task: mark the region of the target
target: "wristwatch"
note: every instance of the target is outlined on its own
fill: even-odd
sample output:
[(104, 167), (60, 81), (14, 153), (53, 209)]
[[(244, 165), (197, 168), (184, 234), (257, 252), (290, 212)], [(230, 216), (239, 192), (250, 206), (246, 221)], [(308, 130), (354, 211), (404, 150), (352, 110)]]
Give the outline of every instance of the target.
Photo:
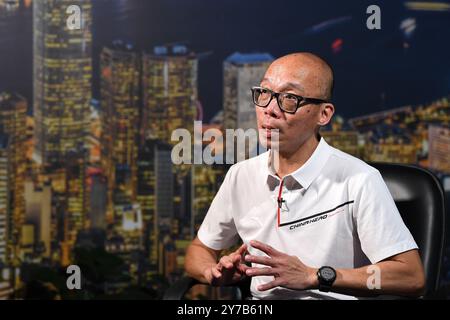
[(319, 284), (319, 290), (323, 292), (329, 292), (333, 284), (336, 279), (336, 270), (329, 266), (324, 266), (319, 269), (317, 273)]

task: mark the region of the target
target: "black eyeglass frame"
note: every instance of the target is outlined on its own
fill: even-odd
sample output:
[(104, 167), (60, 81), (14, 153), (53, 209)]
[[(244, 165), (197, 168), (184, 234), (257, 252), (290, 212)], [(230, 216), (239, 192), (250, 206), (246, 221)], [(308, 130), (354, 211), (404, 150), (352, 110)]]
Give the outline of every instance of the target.
[[(331, 102), (323, 99), (305, 97), (291, 93), (277, 92), (271, 90), (263, 87), (256, 86), (251, 88), (253, 100), (254, 104), (259, 107), (266, 108), (270, 104), (274, 97), (276, 98), (278, 106), (284, 112), (290, 114), (295, 114), (298, 110), (300, 108), (308, 104), (316, 104), (329, 103)], [(281, 95), (287, 95), (295, 97), (297, 100), (296, 109), (293, 111), (288, 111), (283, 108), (280, 98)], [(268, 102), (264, 105), (259, 104), (256, 100), (256, 90), (261, 90), (259, 89), (265, 90), (271, 93), (271, 97)]]

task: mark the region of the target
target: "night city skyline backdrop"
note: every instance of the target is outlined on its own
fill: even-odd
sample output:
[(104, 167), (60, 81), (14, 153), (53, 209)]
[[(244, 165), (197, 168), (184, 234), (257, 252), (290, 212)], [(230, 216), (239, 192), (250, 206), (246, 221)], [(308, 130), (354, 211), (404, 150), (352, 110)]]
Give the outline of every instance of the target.
[[(98, 65), (101, 48), (118, 39), (134, 44), (137, 50), (151, 51), (154, 45), (178, 42), (185, 43), (196, 53), (205, 53), (199, 64), (199, 98), (205, 109), (205, 120), (211, 119), (222, 107), (222, 62), (235, 51), (247, 53), (258, 52), (267, 52), (277, 57), (290, 52), (311, 51), (320, 55), (329, 61), (336, 73), (335, 101), (338, 114), (348, 118), (400, 106), (426, 104), (450, 92), (450, 42), (450, 11), (409, 10), (402, 1), (381, 3), (382, 30), (368, 30), (366, 26), (368, 1), (348, 1), (344, 3), (324, 0), (311, 2), (303, 1), (277, 1), (277, 14), (270, 15), (265, 10), (273, 10), (273, 1), (239, 1), (235, 0), (214, 2), (195, 0), (184, 1), (178, 0), (127, 1), (101, 0), (93, 2), (93, 27), (94, 97), (98, 99), (99, 93)], [(32, 43), (31, 8), (25, 8), (13, 15), (3, 16), (0, 22), (0, 69), (3, 75), (0, 79), (0, 89), (19, 92), (31, 102), (32, 92)], [(408, 36), (407, 27), (401, 28), (401, 23), (409, 18), (415, 18), (414, 29)], [(288, 11), (282, 8), (296, 8)]]
[[(186, 129), (192, 134), (195, 120), (203, 120), (203, 130), (247, 129), (256, 127), (255, 112), (249, 88), (258, 84), (273, 59), (292, 52), (311, 51), (326, 59), (334, 69), (336, 81), (333, 101), (337, 110), (333, 122), (320, 132), (326, 141), (341, 150), (368, 162), (386, 162), (417, 165), (430, 170), (439, 178), (450, 198), (450, 1), (383, 1), (378, 4), (381, 10), (381, 30), (368, 30), (366, 9), (373, 2), (356, 0), (343, 3), (329, 0), (305, 1), (239, 0), (0, 0), (0, 299), (80, 299), (127, 298), (160, 299), (167, 288), (184, 275), (184, 256), (230, 166), (215, 164), (176, 165), (171, 156), (173, 145), (171, 134), (177, 129)], [(84, 291), (70, 291), (65, 285), (65, 268), (73, 263), (83, 271)], [(236, 291), (198, 287), (190, 293), (192, 298), (235, 298)], [(441, 297), (450, 297), (450, 247), (443, 260)], [(79, 29), (67, 28), (67, 6), (80, 5), (83, 21)]]

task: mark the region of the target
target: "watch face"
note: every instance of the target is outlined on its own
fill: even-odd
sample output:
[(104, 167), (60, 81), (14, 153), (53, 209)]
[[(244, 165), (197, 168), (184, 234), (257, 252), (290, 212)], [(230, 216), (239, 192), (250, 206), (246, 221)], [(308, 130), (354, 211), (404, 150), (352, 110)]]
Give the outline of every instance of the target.
[(329, 267), (325, 267), (321, 269), (320, 272), (321, 277), (326, 281), (330, 281), (334, 280), (334, 279), (336, 275), (335, 271), (331, 268)]

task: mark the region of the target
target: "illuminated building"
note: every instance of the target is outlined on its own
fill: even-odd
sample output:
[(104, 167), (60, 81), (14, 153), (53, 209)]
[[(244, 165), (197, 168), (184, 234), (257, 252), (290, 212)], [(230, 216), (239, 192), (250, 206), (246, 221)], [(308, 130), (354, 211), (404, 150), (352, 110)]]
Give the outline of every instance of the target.
[(103, 175), (94, 173), (89, 175), (89, 181), (90, 189), (89, 187), (90, 199), (89, 222), (89, 227), (93, 229), (99, 229), (106, 230), (106, 210), (107, 186), (106, 179)]
[(213, 199), (218, 191), (227, 171), (228, 167), (229, 166), (217, 164), (211, 165), (194, 165), (192, 169), (193, 171), (193, 192), (191, 224), (191, 239), (195, 235), (204, 219)]
[(166, 235), (161, 238), (158, 247), (158, 273), (162, 275), (171, 282), (175, 281), (184, 274), (184, 259), (186, 252), (187, 248), (192, 241), (186, 240), (180, 240), (174, 239), (168, 235)]
[(328, 144), (342, 151), (359, 158), (361, 155), (360, 145), (360, 141), (362, 137), (356, 131), (345, 128), (345, 121), (341, 116), (336, 115), (332, 120), (331, 125), (328, 126), (320, 131), (321, 136), (326, 140)]
[[(229, 167), (228, 165), (218, 164), (215, 163), (211, 165), (201, 164), (192, 166), (192, 204), (189, 240), (194, 238), (213, 200), (221, 185)], [(218, 297), (219, 290), (208, 287), (197, 286), (193, 288), (190, 293), (191, 297)], [(220, 116), (214, 120), (215, 124), (203, 125), (203, 134), (208, 130), (214, 129), (219, 131), (223, 129), (222, 126)], [(182, 242), (176, 244), (178, 255), (178, 266), (184, 262), (185, 249)], [(214, 144), (211, 151), (217, 157), (223, 157), (223, 145), (218, 144)], [(203, 149), (212, 142), (210, 141), (203, 141)]]
[(27, 223), (34, 225), (37, 234), (37, 238), (44, 245), (44, 252), (41, 253), (45, 257), (50, 257), (51, 249), (51, 204), (52, 192), (49, 183), (42, 183), (42, 185), (35, 185), (34, 181), (28, 180), (25, 184), (26, 212), (26, 219)]
[[(448, 160), (445, 156), (448, 152), (446, 148), (446, 131), (444, 128), (450, 124), (450, 103), (448, 97), (444, 97), (428, 104), (415, 107), (405, 107), (393, 109), (359, 117), (349, 120), (352, 127), (367, 138), (367, 142), (364, 148), (364, 159), (368, 161), (394, 162), (401, 163), (417, 164), (440, 171), (446, 172)], [(442, 127), (443, 133), (439, 136), (437, 127)], [(433, 153), (431, 150), (431, 145), (433, 145)]]
[(403, 163), (404, 164), (417, 164), (417, 150), (415, 146), (407, 141), (402, 141), (391, 137), (385, 141), (381, 140), (376, 143), (370, 143), (366, 144), (364, 152), (364, 160), (371, 162)]
[(9, 300), (13, 294), (14, 290), (13, 289), (7, 281), (1, 281), (0, 279), (0, 300)]
[(35, 253), (35, 230), (34, 225), (28, 224), (24, 224), (21, 226), (20, 243), (20, 257), (21, 261), (32, 262), (33, 257)]
[(256, 53), (248, 54), (234, 53), (226, 59), (223, 65), (224, 79), (223, 99), (224, 107), (224, 129), (236, 129), (240, 128), (246, 130), (250, 128), (257, 129), (255, 108), (251, 94), (251, 88), (260, 84), (268, 67), (274, 59), (269, 53)]
[(153, 271), (157, 269), (159, 241), (163, 234), (170, 233), (171, 220), (174, 213), (174, 177), (171, 158), (171, 146), (159, 141), (147, 139), (140, 149), (137, 165), (138, 171), (137, 200), (141, 207), (144, 230), (144, 236), (145, 254)]
[(68, 154), (68, 158), (66, 161), (66, 165), (65, 169), (66, 173), (66, 186), (65, 190), (66, 198), (65, 234), (66, 241), (72, 246), (75, 244), (78, 232), (86, 227), (87, 209), (89, 207), (86, 183), (86, 170), (87, 172), (86, 163), (87, 152), (79, 152), (81, 153)]
[(193, 204), (194, 212), (193, 219), (194, 231), (197, 231), (205, 216), (207, 211), (225, 176), (227, 169), (225, 165), (213, 164), (215, 165), (196, 165), (193, 167), (194, 173), (194, 179), (193, 183), (194, 187), (194, 197)]
[(87, 164), (88, 152), (85, 150), (79, 150), (68, 153), (64, 165), (52, 168), (52, 172), (46, 175), (51, 184), (52, 192), (52, 213), (50, 230), (52, 242), (52, 257), (57, 258), (64, 267), (71, 263), (72, 255), (72, 250), (76, 242), (78, 233), (87, 228), (87, 212), (90, 205), (88, 188), (87, 183)]
[(322, 137), (326, 140), (328, 144), (340, 150), (356, 157), (360, 157), (360, 152), (358, 142), (358, 133), (354, 131), (325, 131), (321, 133)]
[(114, 207), (114, 213), (117, 221), (121, 223), (115, 223), (113, 232), (106, 242), (106, 248), (108, 252), (118, 255), (125, 261), (130, 275), (134, 282), (137, 282), (139, 274), (139, 265), (141, 254), (143, 251), (143, 226), (142, 211), (139, 204), (132, 204), (128, 205), (118, 205)]
[[(33, 100), (35, 123), (35, 159), (47, 169), (54, 165), (65, 161), (67, 153), (72, 150), (76, 150), (84, 144), (89, 123), (89, 104), (91, 99), (92, 67), (92, 59), (91, 55), (92, 39), (91, 27), (92, 23), (92, 0), (41, 0), (33, 2), (34, 48), (34, 70), (33, 74), (34, 82), (34, 96)], [(69, 30), (66, 23), (67, 18), (66, 9), (73, 4), (81, 8), (81, 29)]]
[(450, 125), (450, 100), (447, 96), (443, 98), (433, 102), (428, 105), (418, 107), (415, 112), (419, 121), (422, 123), (437, 124)]
[(101, 150), (101, 161), (103, 170), (108, 182), (108, 210), (110, 215), (114, 205), (132, 203), (136, 197), (136, 165), (138, 149), (139, 119), (139, 55), (133, 51), (133, 47), (116, 40), (111, 47), (104, 48), (101, 54), (101, 119), (102, 131), (100, 140)]
[[(181, 45), (173, 45), (171, 46), (159, 46), (154, 48), (153, 53), (144, 53), (142, 60), (142, 101), (143, 105), (140, 138), (143, 145), (147, 138), (159, 140), (170, 145), (176, 145), (178, 141), (171, 141), (172, 133), (177, 129), (183, 129), (189, 131), (193, 136), (193, 128), (199, 107), (198, 96), (198, 57), (185, 46)], [(184, 164), (171, 167), (176, 177), (174, 185), (170, 184), (171, 188), (170, 205), (170, 211), (165, 209), (157, 213), (160, 218), (166, 215), (186, 216), (190, 208), (190, 164)], [(165, 227), (171, 223), (164, 223)], [(162, 207), (162, 203), (156, 205)], [(171, 220), (168, 216), (166, 220)]]
[(26, 168), (26, 153), (24, 152), (26, 148), (26, 120), (27, 104), (25, 99), (18, 95), (3, 93), (0, 96), (0, 125), (5, 133), (9, 136), (10, 158), (9, 198), (10, 226), (10, 241), (12, 241), (12, 245), (17, 245), (19, 241), (19, 236), (22, 224), (24, 224), (25, 212), (24, 184)]
[(185, 46), (177, 45), (170, 47), (155, 47), (152, 54), (144, 53), (143, 58), (142, 91), (143, 104), (142, 127), (141, 138), (143, 142), (148, 137), (161, 140), (167, 143), (172, 144), (177, 143), (171, 141), (172, 132), (176, 129), (182, 128), (187, 130), (192, 133), (194, 120), (196, 119), (196, 113), (198, 101), (198, 87), (197, 83), (198, 71), (198, 59), (194, 53), (189, 52)]
[(191, 242), (190, 240), (175, 240), (175, 247), (177, 252), (176, 259), (176, 269), (182, 272), (184, 271), (185, 257), (188, 248)]
[(99, 101), (93, 99), (91, 102), (90, 118), (89, 122), (90, 122), (89, 134), (87, 140), (87, 148), (90, 150), (89, 161), (92, 164), (96, 164), (100, 163), (101, 159), (101, 121), (99, 113), (100, 104)]
[(10, 259), (9, 255), (10, 251), (8, 246), (10, 241), (9, 240), (10, 217), (9, 204), (9, 176), (10, 178), (9, 169), (9, 138), (7, 134), (0, 132), (0, 265), (8, 263)]
[(429, 167), (440, 172), (450, 174), (450, 129), (442, 127), (436, 126), (430, 126), (428, 130), (429, 134)]
[(26, 246), (33, 246), (35, 241), (35, 231), (34, 226), (29, 224), (26, 224), (22, 226), (21, 233), (21, 245)]
[(166, 235), (161, 241), (159, 246), (160, 250), (159, 255), (159, 266), (158, 273), (164, 275), (166, 279), (170, 279), (177, 269), (177, 253), (175, 245), (175, 241)]
[(405, 107), (397, 108), (371, 114), (353, 118), (348, 121), (352, 128), (356, 129), (359, 133), (365, 133), (370, 131), (376, 126), (388, 122), (401, 123), (408, 119), (414, 115), (413, 108), (409, 106)]
[(349, 124), (362, 136), (365, 137), (364, 149), (361, 155), (365, 161), (376, 162), (385, 162), (409, 164), (417, 164), (420, 158), (421, 148), (420, 136), (415, 133), (416, 121), (416, 116), (412, 107), (408, 106), (380, 112), (355, 118), (349, 120)]
[(51, 211), (50, 232), (52, 241), (51, 242), (51, 249), (52, 259), (59, 262), (61, 255), (61, 245), (65, 240), (65, 231), (64, 224), (66, 213), (66, 173), (64, 168), (59, 168), (61, 169), (51, 171), (51, 174), (41, 175), (39, 183), (49, 183), (52, 191), (51, 201), (52, 213)]
[(27, 172), (31, 172), (32, 170), (33, 165), (37, 165), (32, 163), (32, 160), (34, 148), (34, 118), (31, 116), (27, 116), (26, 119), (26, 139), (25, 146), (26, 150), (25, 152), (27, 164)]
[[(189, 224), (189, 238), (193, 239), (205, 217), (211, 203), (220, 187), (220, 186), (230, 166), (214, 162), (213, 164), (197, 164), (192, 166), (191, 173), (192, 177), (191, 214)], [(204, 152), (206, 147), (211, 148), (210, 152), (215, 156), (215, 159), (221, 160), (224, 156), (224, 144), (221, 144), (217, 141), (213, 142), (211, 139), (210, 141), (203, 141), (202, 150)], [(203, 135), (208, 131), (215, 130), (219, 133), (222, 129), (222, 126), (219, 120), (217, 123), (204, 125), (202, 127)]]

